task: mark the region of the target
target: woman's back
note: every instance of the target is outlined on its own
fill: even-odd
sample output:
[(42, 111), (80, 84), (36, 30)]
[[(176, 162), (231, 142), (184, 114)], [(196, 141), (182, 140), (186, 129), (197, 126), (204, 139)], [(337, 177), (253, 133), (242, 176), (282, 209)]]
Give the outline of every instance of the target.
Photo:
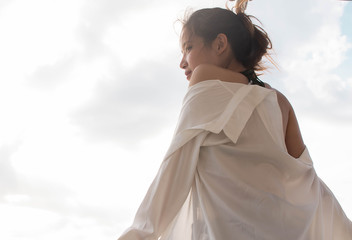
[[(283, 128), (285, 139), (286, 147), (289, 154), (297, 159), (301, 155), (304, 150), (305, 146), (302, 138), (297, 120), (293, 109), (291, 105), (285, 96), (280, 92), (275, 89), (272, 89), (276, 91), (278, 104), (279, 104), (282, 115)], [(214, 65), (204, 64), (200, 64), (194, 71), (190, 80), (190, 86), (203, 81), (214, 79), (218, 79), (225, 82), (232, 82), (237, 83), (248, 84), (248, 80), (243, 74), (226, 69), (218, 67)], [(265, 84), (266, 88), (271, 89), (271, 85)]]
[(256, 77), (255, 71), (262, 70), (261, 61), (271, 47), (271, 42), (266, 32), (261, 28), (253, 24), (250, 17), (243, 12), (247, 1), (241, 0), (236, 3), (235, 11), (218, 8), (201, 9), (195, 12), (184, 22), (181, 39), (181, 43), (183, 56), (180, 65), (190, 83), (183, 105), (178, 124), (170, 147), (152, 184), (137, 213), (133, 224), (120, 239), (158, 239), (207, 240), (238, 239), (244, 240), (263, 239), (267, 240), (278, 239), (294, 240), (327, 239), (352, 239), (352, 225), (344, 213), (334, 196), (316, 174), (307, 149), (304, 145), (293, 109), (284, 95), (263, 83)]
[(316, 174), (307, 149), (297, 159), (287, 154), (281, 112), (275, 91), (258, 86), (218, 80), (205, 80), (192, 85), (186, 94), (179, 121), (173, 140), (159, 171), (137, 213), (134, 224), (121, 239), (180, 239), (185, 240), (202, 239), (206, 240), (231, 239), (235, 236), (242, 240), (262, 239), (269, 240), (274, 239), (301, 240), (320, 239), (352, 239), (352, 226), (333, 195)]

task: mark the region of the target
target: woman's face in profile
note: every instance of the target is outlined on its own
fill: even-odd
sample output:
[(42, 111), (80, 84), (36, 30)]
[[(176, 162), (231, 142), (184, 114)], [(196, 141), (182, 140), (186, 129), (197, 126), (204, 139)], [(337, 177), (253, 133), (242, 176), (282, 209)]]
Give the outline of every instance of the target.
[(194, 34), (190, 35), (185, 31), (181, 39), (181, 51), (183, 55), (180, 64), (180, 68), (184, 69), (187, 80), (190, 80), (192, 73), (197, 66), (201, 64), (206, 64), (204, 63), (213, 64), (212, 60), (214, 59), (212, 48), (205, 45), (204, 40), (200, 37)]

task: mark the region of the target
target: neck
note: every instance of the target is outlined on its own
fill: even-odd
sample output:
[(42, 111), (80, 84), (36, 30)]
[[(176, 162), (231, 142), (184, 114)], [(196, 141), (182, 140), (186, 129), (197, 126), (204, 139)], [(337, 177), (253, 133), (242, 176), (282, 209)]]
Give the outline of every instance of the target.
[(241, 72), (247, 70), (242, 64), (238, 62), (234, 59), (233, 58), (226, 68), (235, 72)]

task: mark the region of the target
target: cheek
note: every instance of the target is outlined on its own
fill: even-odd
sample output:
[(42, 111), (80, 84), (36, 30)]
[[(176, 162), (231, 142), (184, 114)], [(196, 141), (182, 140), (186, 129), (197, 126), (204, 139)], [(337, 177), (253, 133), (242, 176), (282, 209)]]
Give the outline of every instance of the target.
[(189, 65), (191, 68), (195, 68), (198, 64), (199, 66), (199, 57), (197, 53), (195, 52), (191, 52), (188, 56), (188, 61)]
[(191, 54), (190, 53), (187, 57), (187, 61), (190, 67), (191, 66), (193, 65), (193, 55)]

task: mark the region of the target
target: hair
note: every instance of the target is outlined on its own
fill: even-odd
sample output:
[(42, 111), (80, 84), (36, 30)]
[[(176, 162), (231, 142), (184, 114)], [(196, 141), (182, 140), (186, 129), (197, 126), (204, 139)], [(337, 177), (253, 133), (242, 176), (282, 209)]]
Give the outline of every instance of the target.
[(182, 37), (186, 31), (190, 36), (194, 34), (202, 38), (207, 46), (221, 33), (226, 35), (234, 56), (246, 69), (250, 69), (258, 71), (262, 71), (266, 69), (263, 65), (261, 61), (264, 55), (272, 62), (271, 58), (267, 50), (272, 49), (272, 44), (265, 30), (252, 22), (252, 18), (256, 19), (260, 24), (260, 21), (253, 16), (244, 13), (248, 0), (238, 0), (235, 6), (230, 10), (226, 4), (227, 9), (219, 8), (207, 8), (195, 11), (182, 21), (183, 25), (181, 36)]

